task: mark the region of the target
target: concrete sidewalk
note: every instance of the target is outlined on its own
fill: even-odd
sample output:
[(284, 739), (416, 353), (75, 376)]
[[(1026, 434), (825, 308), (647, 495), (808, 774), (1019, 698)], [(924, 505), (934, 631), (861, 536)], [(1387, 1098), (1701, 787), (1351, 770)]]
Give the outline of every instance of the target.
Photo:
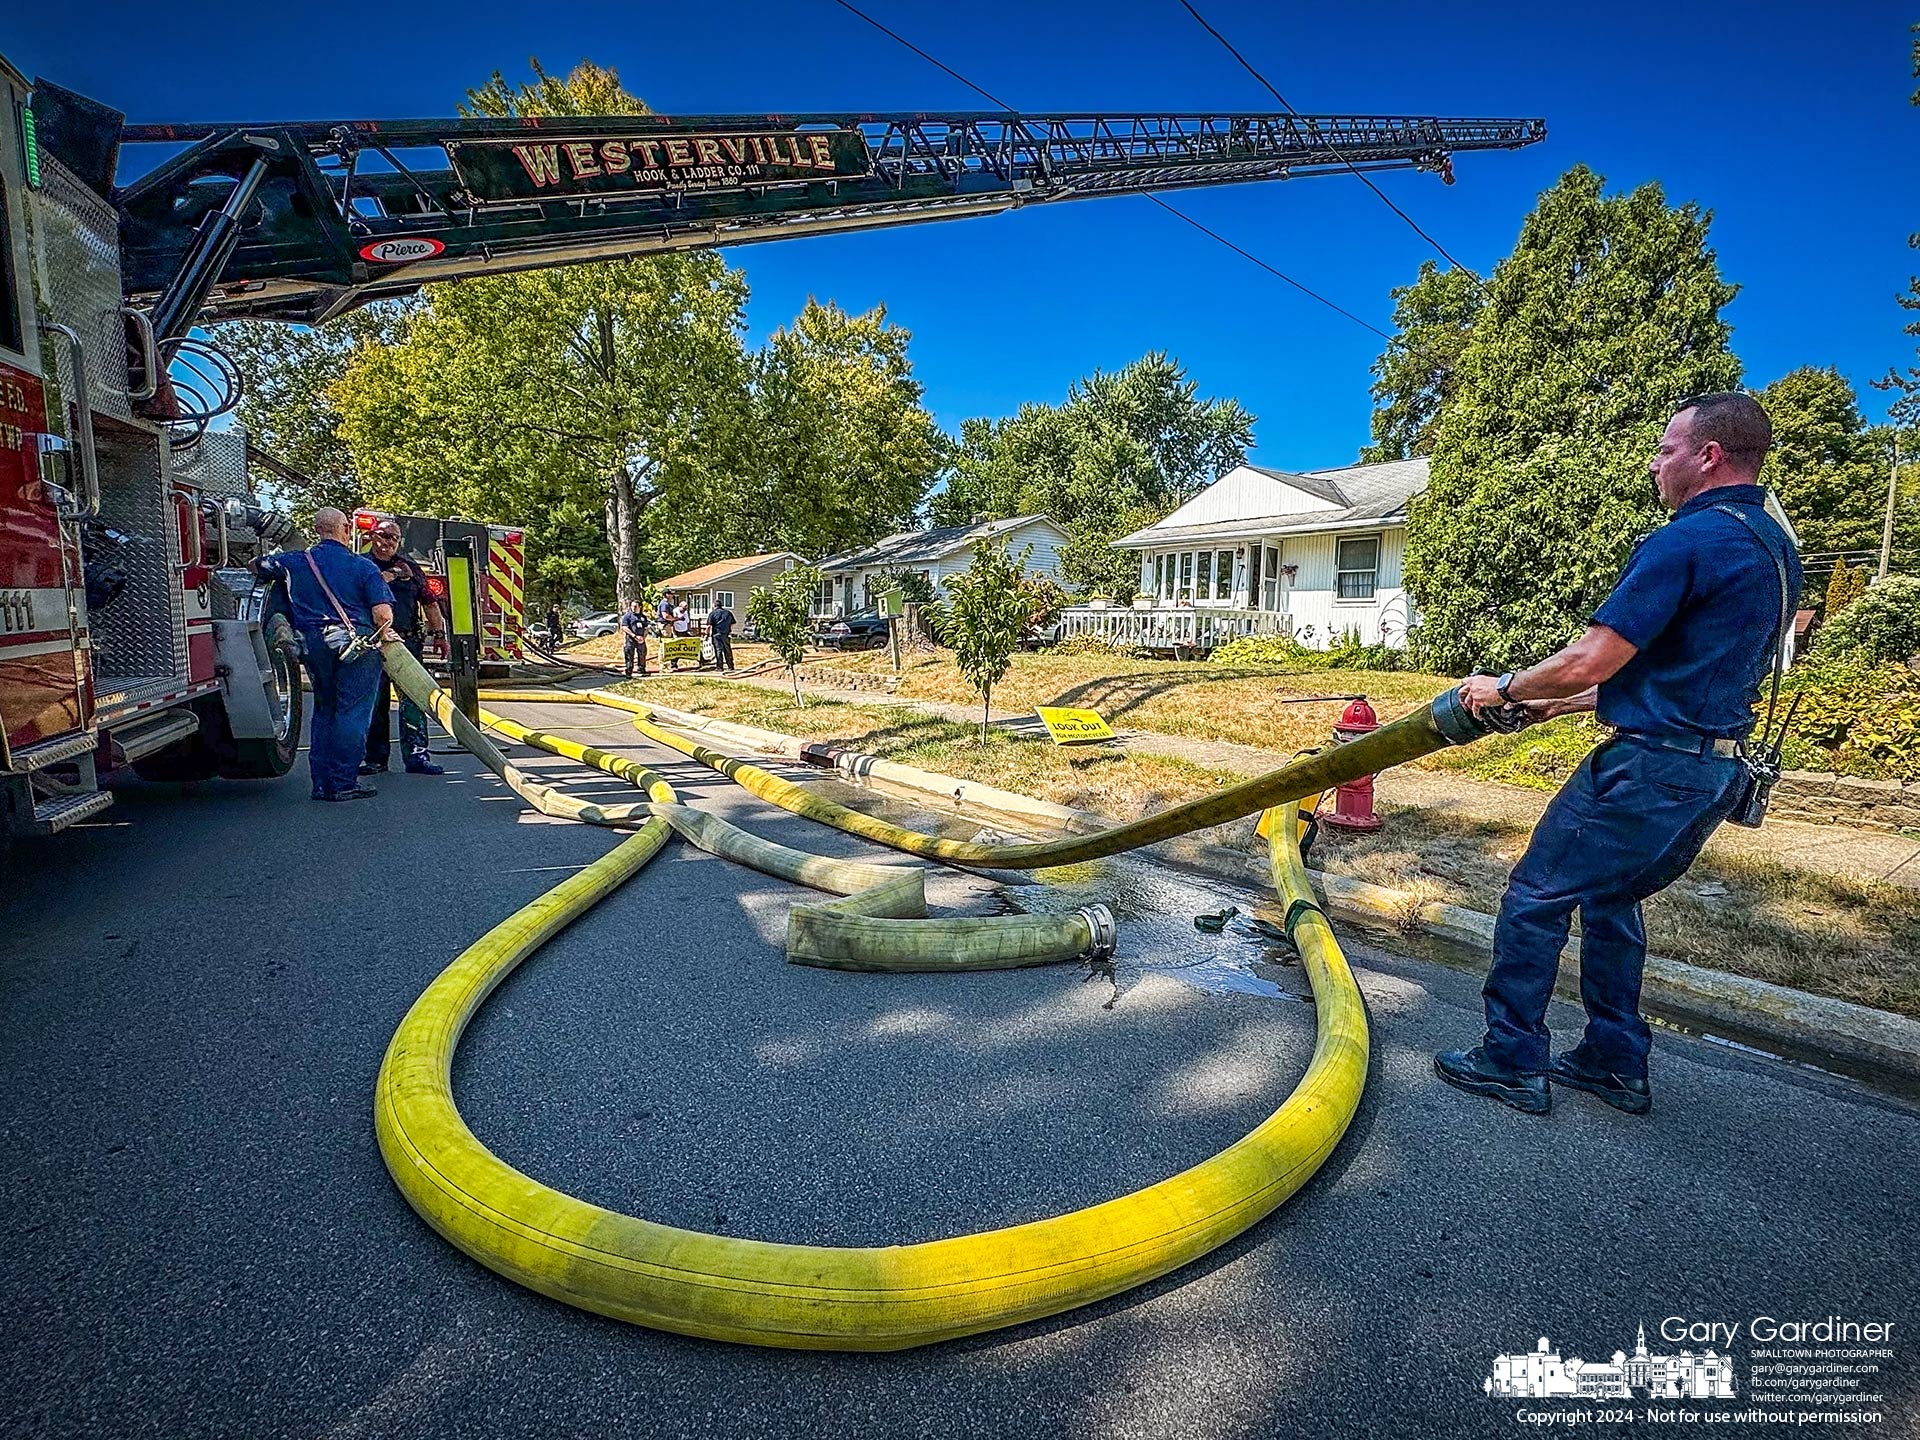
[[(1723, 824), (1706, 846), (1708, 855), (1767, 857), (1786, 867), (1822, 874), (1881, 879), (1920, 890), (1920, 839), (1901, 834), (1773, 819), (1758, 831)], [(1552, 796), (1549, 792), (1478, 780), (1447, 771), (1406, 766), (1384, 773), (1376, 782), (1376, 797), (1383, 807), (1418, 808), (1476, 821), (1532, 828)], [(1142, 731), (1116, 730), (1117, 743), (1128, 751), (1171, 758), (1251, 776), (1287, 763), (1291, 756), (1249, 745)], [(978, 724), (979, 707), (830, 688), (802, 681), (802, 692), (827, 698), (904, 708), (964, 723)], [(993, 711), (990, 724), (1022, 737), (1045, 738), (1046, 731), (1034, 714)], [(728, 676), (689, 672), (680, 678), (712, 679), (787, 691), (786, 677)]]

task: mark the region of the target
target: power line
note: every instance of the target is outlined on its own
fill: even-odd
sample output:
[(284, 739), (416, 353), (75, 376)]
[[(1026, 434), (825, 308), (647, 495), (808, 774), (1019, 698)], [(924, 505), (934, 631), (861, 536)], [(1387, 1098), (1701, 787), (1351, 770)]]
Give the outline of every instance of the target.
[(1391, 343), (1394, 337), (1316, 292), (1207, 227), (1196, 219), (1163, 200), (1158, 195), (1148, 192), (1146, 198), (1272, 275)]
[[(1149, 191), (1144, 196), (1165, 210), (1272, 275), (1318, 302), (1384, 339), (1391, 341), (1392, 336), (1220, 235), (1190, 215)], [(1016, 109), (846, 0), (834, 0), (843, 9), (856, 16), (1012, 115), (1019, 115)]]
[[(1485, 293), (1485, 285), (1476, 273), (1457, 259), (1349, 159), (1328, 144), (1327, 153), (1341, 162), (1416, 233), (1453, 266), (1465, 273), (1476, 287)], [(1187, 0), (1178, 0), (1193, 19), (1215, 39), (1273, 96), (1286, 111), (1297, 119), (1305, 118), (1248, 59)]]
[(846, 0), (834, 0), (844, 9), (863, 20), (949, 75), (983, 96), (995, 105), (1011, 114), (1017, 114), (1016, 109), (953, 69)]

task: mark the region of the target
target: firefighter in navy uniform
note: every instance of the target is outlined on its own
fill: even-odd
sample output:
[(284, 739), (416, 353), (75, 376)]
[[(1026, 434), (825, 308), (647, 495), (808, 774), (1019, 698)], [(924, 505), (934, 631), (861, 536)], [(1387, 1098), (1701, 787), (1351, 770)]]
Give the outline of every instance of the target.
[[(1475, 676), (1460, 686), (1461, 699), (1476, 713), (1517, 701), (1537, 720), (1590, 709), (1615, 733), (1588, 755), (1549, 805), (1502, 898), (1484, 990), (1487, 1030), (1479, 1047), (1435, 1056), (1440, 1078), (1531, 1114), (1549, 1110), (1553, 1082), (1583, 1090), (1630, 1114), (1650, 1111), (1649, 1029), (1638, 1010), (1646, 943), (1640, 904), (1684, 875), (1715, 828), (1734, 811), (1746, 788), (1745, 745), (1755, 723), (1754, 702), (1779, 653), (1781, 620), (1800, 591), (1801, 565), (1790, 536), (1766, 512), (1758, 478), (1773, 432), (1765, 410), (1748, 395), (1722, 392), (1689, 400), (1668, 423), (1650, 470), (1662, 503), (1674, 517), (1642, 542), (1582, 638), (1538, 665), (1499, 677)], [(1551, 1057), (1545, 1017), (1574, 910), (1581, 915), (1581, 992), (1589, 1020), (1580, 1044)]]
[[(394, 619), (391, 593), (371, 562), (347, 548), (349, 526), (344, 512), (325, 506), (314, 515), (314, 544), (305, 551), (287, 551), (256, 557), (251, 566), (260, 580), (283, 583), (313, 695), (308, 741), (313, 800), (348, 801), (375, 797), (376, 791), (357, 782), (356, 772), (381, 667), (378, 650), (364, 643), (388, 632)], [(354, 636), (356, 653), (350, 660), (330, 643), (330, 636)]]
[[(434, 635), (444, 648), (447, 631), (439, 605), (428, 590), (426, 576), (419, 564), (401, 550), (402, 536), (397, 522), (389, 519), (379, 521), (370, 538), (371, 557), (393, 595), (393, 627), (415, 659), (422, 659), (425, 635)], [(391, 679), (382, 668), (360, 774), (384, 773), (389, 767), (391, 752)], [(409, 698), (401, 696), (400, 723), (406, 772), (439, 776), (445, 771), (431, 759), (425, 713)]]

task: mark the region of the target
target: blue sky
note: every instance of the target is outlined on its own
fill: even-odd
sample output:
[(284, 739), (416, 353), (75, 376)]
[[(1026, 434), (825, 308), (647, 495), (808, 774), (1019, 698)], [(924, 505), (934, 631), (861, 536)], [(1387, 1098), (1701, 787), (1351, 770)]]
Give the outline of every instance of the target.
[[(1378, 182), (1457, 255), (1484, 272), (1509, 249), (1535, 196), (1569, 165), (1585, 161), (1620, 189), (1651, 180), (1711, 208), (1722, 273), (1743, 288), (1728, 313), (1748, 384), (1761, 385), (1800, 363), (1834, 364), (1855, 381), (1870, 419), (1884, 414), (1884, 397), (1864, 382), (1914, 355), (1893, 298), (1920, 264), (1905, 238), (1920, 227), (1920, 108), (1909, 106), (1908, 27), (1920, 6), (1853, 0), (1835, 4), (1624, 2), (1610, 7), (1283, 6), (1210, 0), (1199, 7), (1300, 110), (1545, 117), (1549, 140), (1519, 153), (1461, 157), (1451, 189), (1429, 175), (1389, 174)], [(450, 115), (463, 90), (498, 67), (521, 79), (529, 55), (556, 71), (592, 57), (663, 113), (981, 110), (980, 97), (827, 0), (709, 4), (384, 4), (80, 3), (18, 10), (0, 25), (0, 54), (146, 121)], [(1257, 416), (1256, 459), (1295, 469), (1349, 463), (1368, 435), (1368, 372), (1380, 339), (1307, 299), (1138, 197), (1035, 208), (1006, 216), (726, 251), (751, 282), (754, 338), (790, 319), (810, 294), (858, 310), (879, 303), (912, 331), (916, 373), (941, 424), (1060, 398), (1075, 377), (1165, 348), (1209, 393), (1235, 395)], [(1111, 0), (1102, 7), (871, 2), (862, 7), (1022, 110), (1266, 110), (1272, 100), (1173, 0)], [(1390, 295), (1430, 251), (1354, 178), (1329, 177), (1193, 192), (1178, 202), (1210, 226), (1384, 329)]]

